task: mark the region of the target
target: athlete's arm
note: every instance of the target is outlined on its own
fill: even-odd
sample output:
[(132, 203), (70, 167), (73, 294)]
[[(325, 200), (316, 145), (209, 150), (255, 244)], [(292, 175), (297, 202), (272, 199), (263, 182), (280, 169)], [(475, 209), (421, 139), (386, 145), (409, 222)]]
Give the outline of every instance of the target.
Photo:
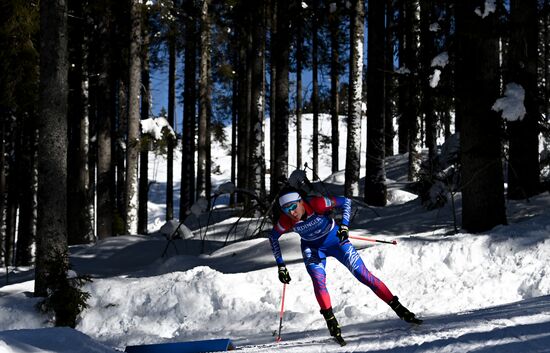
[(351, 199), (341, 196), (334, 196), (336, 197), (331, 197), (332, 201), (333, 207), (341, 209), (342, 213), (342, 219), (341, 224), (347, 226), (349, 226), (349, 224), (351, 216)]
[(284, 265), (284, 262), (281, 251), (279, 241), (280, 236), (286, 232), (287, 232), (287, 228), (286, 230), (279, 221), (271, 230), (269, 238), (273, 254), (275, 258), (276, 262), (278, 266)]

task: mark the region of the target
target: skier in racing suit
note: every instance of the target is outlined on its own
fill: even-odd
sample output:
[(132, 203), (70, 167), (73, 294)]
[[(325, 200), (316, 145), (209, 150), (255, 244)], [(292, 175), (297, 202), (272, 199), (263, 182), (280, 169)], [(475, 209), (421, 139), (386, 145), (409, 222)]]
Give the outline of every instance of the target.
[[(279, 279), (283, 283), (289, 283), (291, 279), (282, 256), (278, 240), (281, 235), (291, 231), (299, 234), (301, 238), (301, 249), (304, 262), (313, 283), (315, 295), (327, 324), (330, 334), (340, 341), (341, 337), (341, 331), (337, 321), (333, 314), (330, 296), (326, 284), (326, 278), (325, 265), (327, 256), (332, 256), (348, 268), (351, 273), (362, 283), (369, 287), (378, 297), (389, 305), (397, 314), (400, 318), (408, 322), (421, 323), (414, 314), (403, 306), (382, 281), (369, 272), (357, 251), (348, 239), (348, 228), (351, 212), (351, 200), (344, 197), (313, 197), (305, 199), (294, 189), (287, 189), (280, 194), (279, 204), (283, 212), (270, 233), (270, 241), (272, 249), (278, 268)], [(334, 209), (340, 209), (342, 213), (341, 225), (337, 225), (335, 221), (329, 214)]]

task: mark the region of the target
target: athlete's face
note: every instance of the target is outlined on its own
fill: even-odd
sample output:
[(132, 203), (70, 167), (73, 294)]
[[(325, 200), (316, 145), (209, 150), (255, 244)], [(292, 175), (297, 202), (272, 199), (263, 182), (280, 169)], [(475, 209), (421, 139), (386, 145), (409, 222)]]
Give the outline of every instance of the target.
[(300, 220), (302, 217), (305, 211), (302, 200), (298, 200), (300, 201), (296, 201), (285, 204), (282, 208), (285, 213), (294, 220)]

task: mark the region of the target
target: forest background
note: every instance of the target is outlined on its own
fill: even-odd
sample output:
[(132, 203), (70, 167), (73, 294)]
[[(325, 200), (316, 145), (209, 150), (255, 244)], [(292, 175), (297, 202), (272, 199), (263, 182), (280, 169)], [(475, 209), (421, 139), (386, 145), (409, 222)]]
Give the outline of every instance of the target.
[[(318, 131), (318, 114), (327, 113), (333, 118), (331, 135), (312, 134), (312, 164), (308, 171), (314, 180), (318, 174), (320, 144), (331, 144), (333, 173), (345, 166), (345, 194), (373, 206), (385, 206), (387, 199), (384, 162), (387, 155), (408, 154), (408, 188), (420, 195), (427, 208), (440, 207), (454, 192), (462, 193), (462, 227), (473, 234), (506, 223), (505, 199), (525, 199), (548, 189), (548, 145), (550, 101), (550, 9), (549, 0), (385, 1), (219, 1), (215, 0), (101, 1), (52, 0), (30, 1), (5, 0), (0, 7), (0, 105), (2, 149), (0, 155), (0, 237), (2, 266), (36, 265), (35, 296), (45, 296), (50, 285), (45, 265), (68, 249), (68, 245), (88, 243), (117, 234), (147, 234), (148, 150), (158, 149), (167, 155), (166, 219), (184, 221), (198, 200), (211, 207), (212, 185), (211, 141), (216, 138), (230, 145), (233, 194), (230, 202), (243, 217), (265, 212), (292, 170), (302, 167), (301, 114), (313, 113), (313, 131)], [(151, 106), (151, 70), (168, 67), (166, 112), (162, 112), (169, 126), (160, 140), (141, 130), (139, 124), (153, 117)], [(176, 147), (182, 150), (180, 195), (173, 195), (173, 154)], [(346, 115), (346, 161), (339, 161), (338, 115)], [(289, 165), (288, 133), (290, 124), (297, 124), (296, 165)], [(448, 156), (437, 143), (437, 136), (459, 139), (459, 151)], [(365, 184), (359, 187), (360, 143), (367, 145)], [(174, 134), (176, 101), (183, 102), (182, 129)], [(367, 116), (367, 141), (361, 141), (360, 126), (363, 115)], [(232, 136), (223, 136), (223, 125), (231, 121)], [(179, 215), (174, 215), (174, 198), (180, 198)], [(264, 125), (270, 123), (268, 146)], [(267, 148), (270, 152), (269, 165), (264, 158)], [(175, 96), (178, 84), (183, 95)], [(509, 106), (520, 108), (510, 113)]]

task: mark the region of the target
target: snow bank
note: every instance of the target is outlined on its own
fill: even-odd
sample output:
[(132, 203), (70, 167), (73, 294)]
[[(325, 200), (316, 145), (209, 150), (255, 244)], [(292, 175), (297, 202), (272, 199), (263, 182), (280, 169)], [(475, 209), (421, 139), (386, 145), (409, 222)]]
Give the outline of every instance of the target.
[[(85, 288), (94, 294), (77, 328), (100, 341), (116, 347), (134, 344), (159, 342), (159, 335), (164, 341), (221, 337), (237, 339), (247, 336), (265, 336), (277, 329), (282, 287), (273, 267), (244, 273), (224, 273), (203, 265), (189, 270), (148, 277), (99, 279)], [(422, 316), (464, 312), (549, 294), (550, 282), (544, 280), (545, 273), (550, 273), (550, 241), (547, 237), (550, 226), (542, 217), (536, 217), (523, 227), (501, 227), (491, 234), (481, 235), (460, 234), (446, 237), (420, 234), (399, 239), (397, 246), (373, 246), (359, 251), (369, 269), (387, 284), (403, 303)], [(336, 314), (343, 326), (385, 319), (395, 318), (395, 314), (367, 288), (359, 283), (336, 260), (329, 258), (327, 263), (328, 285)], [(285, 331), (323, 330), (325, 324), (320, 318), (309, 278), (301, 261), (297, 260), (299, 253), (294, 252), (288, 265), (293, 280), (287, 289), (285, 321)], [(232, 268), (239, 267), (238, 245), (233, 252), (225, 249), (210, 259), (214, 262), (235, 258)], [(170, 258), (170, 270), (174, 269), (180, 260), (182, 268), (187, 257)], [(288, 245), (299, 245), (286, 234)], [(368, 235), (363, 231), (352, 231), (357, 235)], [(538, 223), (539, 230), (533, 230), (533, 222)]]

